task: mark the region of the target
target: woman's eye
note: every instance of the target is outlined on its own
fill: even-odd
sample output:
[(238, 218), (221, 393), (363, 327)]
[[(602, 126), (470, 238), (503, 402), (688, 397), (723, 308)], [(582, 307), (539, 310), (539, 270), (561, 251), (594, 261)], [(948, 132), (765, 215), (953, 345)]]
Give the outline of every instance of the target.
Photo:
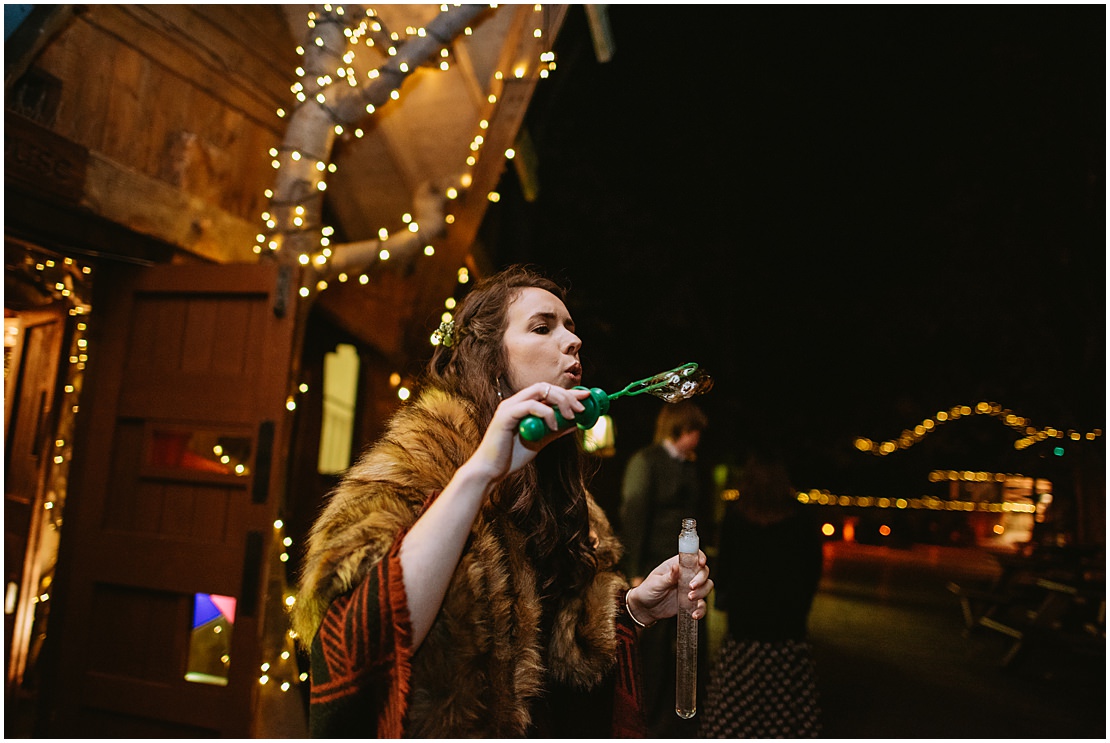
[(549, 328), (545, 325), (542, 326), (539, 326), (534, 329), (533, 332), (541, 334), (549, 334)]

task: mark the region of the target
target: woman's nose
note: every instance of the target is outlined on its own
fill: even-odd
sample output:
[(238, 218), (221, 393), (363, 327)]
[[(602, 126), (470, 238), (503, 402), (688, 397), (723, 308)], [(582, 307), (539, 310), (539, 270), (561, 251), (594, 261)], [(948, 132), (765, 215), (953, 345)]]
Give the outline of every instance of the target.
[(565, 353), (572, 355), (578, 353), (582, 345), (581, 339), (574, 333), (568, 330), (566, 339), (565, 340)]

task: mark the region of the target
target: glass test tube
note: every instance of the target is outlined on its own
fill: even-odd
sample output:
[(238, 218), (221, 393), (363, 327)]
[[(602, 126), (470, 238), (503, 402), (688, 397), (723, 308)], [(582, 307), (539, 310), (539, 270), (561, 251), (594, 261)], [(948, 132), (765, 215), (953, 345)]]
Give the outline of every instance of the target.
[(679, 562), (681, 570), (679, 584), (676, 588), (678, 602), (676, 668), (676, 714), (683, 719), (692, 718), (696, 713), (697, 662), (698, 632), (697, 622), (691, 615), (697, 604), (689, 599), (689, 584), (697, 570), (699, 542), (695, 519), (687, 518), (682, 520), (682, 528), (679, 535)]

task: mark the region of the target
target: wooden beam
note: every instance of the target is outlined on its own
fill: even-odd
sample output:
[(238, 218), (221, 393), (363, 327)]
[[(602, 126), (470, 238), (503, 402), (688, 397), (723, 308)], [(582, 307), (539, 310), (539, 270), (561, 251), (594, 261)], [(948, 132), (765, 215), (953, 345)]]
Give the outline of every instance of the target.
[(161, 181), (135, 171), (94, 152), (90, 152), (81, 204), (103, 217), (137, 232), (178, 246), (195, 255), (218, 263), (255, 262), (258, 257), (252, 252), (257, 227), (199, 198), (183, 192)]
[(615, 52), (615, 44), (608, 15), (608, 4), (585, 4), (585, 8), (595, 52), (598, 62), (605, 63), (611, 60)]

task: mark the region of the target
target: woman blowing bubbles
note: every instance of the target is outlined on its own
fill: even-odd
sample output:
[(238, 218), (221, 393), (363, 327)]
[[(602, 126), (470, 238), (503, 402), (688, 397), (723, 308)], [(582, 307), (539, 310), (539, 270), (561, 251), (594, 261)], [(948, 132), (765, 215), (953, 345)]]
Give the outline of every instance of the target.
[[(623, 737), (643, 735), (635, 645), (636, 624), (648, 625), (676, 614), (677, 555), (660, 565), (631, 591), (616, 567), (622, 550), (604, 514), (588, 493), (573, 427), (529, 445), (517, 433), (522, 418), (539, 415), (555, 430), (554, 407), (568, 420), (583, 410), (579, 354), (581, 345), (558, 285), (525, 268), (513, 267), (478, 284), (465, 299), (432, 358), (419, 397), (396, 414), (383, 437), (346, 473), (311, 531), (293, 622), (301, 642), (312, 650), (311, 734), (329, 737)], [(686, 589), (697, 601), (696, 618), (706, 615), (705, 598), (712, 586), (702, 553), (699, 572)]]

